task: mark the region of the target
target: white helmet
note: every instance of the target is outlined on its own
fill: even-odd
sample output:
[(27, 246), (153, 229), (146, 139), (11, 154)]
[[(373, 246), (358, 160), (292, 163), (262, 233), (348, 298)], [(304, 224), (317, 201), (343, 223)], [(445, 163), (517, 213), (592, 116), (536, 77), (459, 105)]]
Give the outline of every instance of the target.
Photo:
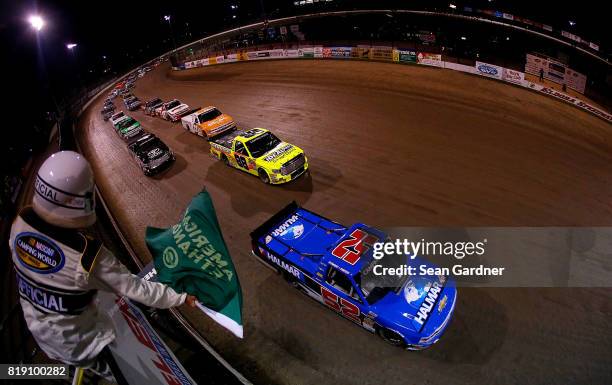
[(45, 221), (56, 226), (68, 228), (80, 228), (92, 225), (96, 220), (94, 201), (94, 182), (93, 173), (89, 164), (83, 156), (73, 151), (60, 151), (50, 156), (40, 167), (35, 183), (35, 193), (33, 199), (33, 209)]

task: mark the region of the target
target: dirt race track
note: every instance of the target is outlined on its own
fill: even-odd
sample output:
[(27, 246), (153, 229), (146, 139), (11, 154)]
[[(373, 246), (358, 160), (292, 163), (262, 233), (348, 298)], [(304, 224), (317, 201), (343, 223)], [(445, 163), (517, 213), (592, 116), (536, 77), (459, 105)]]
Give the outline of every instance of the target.
[(134, 93), (142, 99), (177, 97), (191, 106), (215, 105), (235, 118), (241, 128), (264, 127), (306, 150), (312, 175), (283, 186), (271, 186), (209, 157), (207, 142), (176, 125), (138, 113), (131, 114), (175, 150), (178, 161), (163, 175), (145, 178), (112, 128), (100, 118), (101, 97), (84, 113), (78, 130), (85, 154), (94, 166), (97, 182), (126, 235), (145, 262), (151, 259), (144, 243), (145, 226), (167, 227), (175, 223), (193, 195), (205, 186), (211, 194), (242, 284), (244, 296), (245, 338), (241, 342), (192, 309), (181, 310), (231, 363), (257, 384), (612, 384), (612, 289), (482, 288), (460, 289), (455, 318), (439, 343), (425, 352), (407, 352), (392, 347), (299, 293), (251, 257), (248, 233), (291, 200), (346, 225), (359, 221), (377, 226), (442, 225), (479, 226), (612, 225), (612, 125), (568, 105), (514, 86), (451, 71), (423, 67), (347, 61), (271, 61), (222, 65), (169, 75), (168, 66), (161, 66), (138, 82)]

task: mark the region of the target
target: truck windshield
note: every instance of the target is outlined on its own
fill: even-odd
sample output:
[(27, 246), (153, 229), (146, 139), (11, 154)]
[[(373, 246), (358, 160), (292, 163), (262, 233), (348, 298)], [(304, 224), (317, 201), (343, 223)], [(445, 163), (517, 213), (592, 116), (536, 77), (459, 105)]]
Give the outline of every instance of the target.
[[(384, 267), (397, 267), (406, 263), (406, 256), (392, 256), (388, 255), (381, 259), (373, 259), (363, 267), (359, 274), (355, 278), (359, 285), (368, 303), (372, 304), (384, 297), (387, 293), (396, 292), (402, 288), (409, 275), (392, 275), (388, 274), (382, 275), (375, 275), (374, 270), (377, 265)], [(378, 270), (383, 270), (379, 268)]]
[(120, 128), (127, 128), (135, 124), (137, 122), (132, 118), (128, 118), (120, 122)]
[(205, 112), (198, 115), (199, 122), (203, 122), (211, 120), (216, 118), (221, 115), (221, 112), (215, 108), (213, 109)]
[(253, 157), (257, 158), (263, 155), (278, 145), (281, 141), (274, 135), (270, 132), (267, 132), (251, 140), (246, 143), (248, 149)]
[(171, 109), (179, 105), (180, 105), (180, 101), (176, 100), (170, 102), (166, 105), (166, 109)]

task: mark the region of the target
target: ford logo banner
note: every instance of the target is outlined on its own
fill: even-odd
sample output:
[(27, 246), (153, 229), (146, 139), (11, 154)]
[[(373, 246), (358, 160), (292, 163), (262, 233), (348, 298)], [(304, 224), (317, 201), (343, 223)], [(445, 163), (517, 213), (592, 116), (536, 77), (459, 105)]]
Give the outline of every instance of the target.
[(478, 71), (488, 75), (496, 75), (498, 74), (498, 70), (494, 67), (482, 64), (478, 66)]

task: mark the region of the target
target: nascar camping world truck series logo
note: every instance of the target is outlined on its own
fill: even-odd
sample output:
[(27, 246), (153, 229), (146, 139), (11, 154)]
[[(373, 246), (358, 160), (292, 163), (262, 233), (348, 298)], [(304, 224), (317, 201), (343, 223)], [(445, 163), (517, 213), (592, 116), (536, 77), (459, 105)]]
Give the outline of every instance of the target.
[(52, 241), (38, 234), (25, 232), (17, 235), (14, 242), (14, 249), (20, 263), (26, 268), (37, 273), (44, 274), (50, 274), (58, 271), (64, 266), (65, 258), (61, 249)]

